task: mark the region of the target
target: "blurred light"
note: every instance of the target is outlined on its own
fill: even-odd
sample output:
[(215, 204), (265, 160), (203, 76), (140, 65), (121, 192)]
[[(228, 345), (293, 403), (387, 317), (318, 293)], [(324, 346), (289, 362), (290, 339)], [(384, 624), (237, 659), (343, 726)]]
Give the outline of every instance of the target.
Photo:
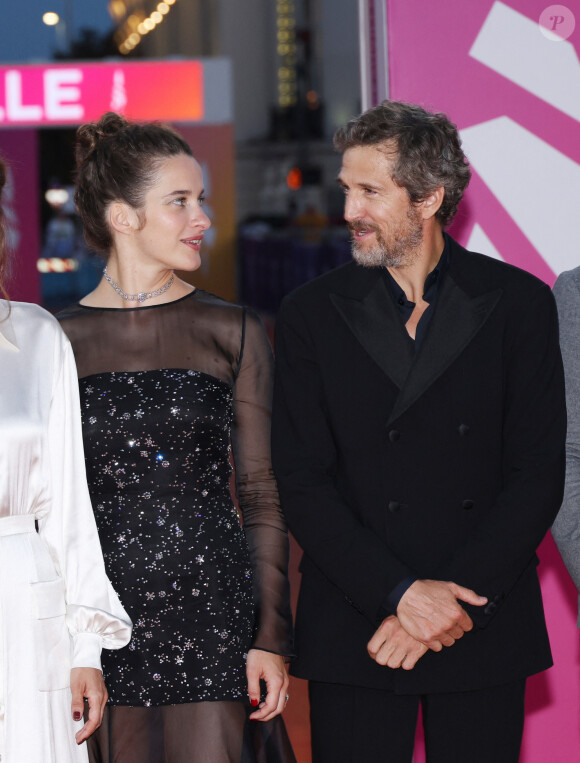
[(47, 190), (45, 194), (45, 198), (48, 204), (53, 207), (60, 207), (64, 205), (69, 199), (69, 193), (66, 189), (62, 188), (52, 188)]
[(126, 26), (133, 30), (137, 27), (142, 17), (135, 14), (133, 14), (127, 19), (126, 24)]
[[(131, 51), (141, 43), (143, 37), (155, 29), (157, 25), (161, 23), (169, 12), (177, 0), (164, 0), (157, 4), (157, 10), (153, 11), (148, 18), (143, 18), (133, 14), (128, 18), (124, 26), (124, 30), (120, 40), (115, 34), (115, 39), (120, 53), (125, 54)], [(138, 39), (134, 36), (137, 35)]]
[(60, 20), (60, 18), (58, 14), (54, 12), (47, 12), (43, 14), (42, 19), (43, 23), (48, 26), (54, 26), (58, 24)]
[(277, 0), (276, 6), (277, 20), (277, 31), (276, 35), (277, 47), (277, 52), (281, 60), (278, 70), (278, 103), (281, 108), (286, 108), (292, 106), (296, 103), (296, 81), (297, 77), (296, 70), (296, 35), (295, 4), (290, 0)]
[(288, 188), (292, 190), (299, 190), (302, 186), (302, 175), (301, 170), (297, 167), (292, 167), (288, 173), (286, 180)]
[(39, 258), (37, 262), (37, 270), (42, 273), (61, 273), (72, 272), (78, 270), (78, 262), (72, 258), (58, 258), (54, 257), (52, 258)]
[(111, 14), (117, 18), (121, 18), (125, 13), (126, 9), (123, 0), (112, 0), (109, 4), (109, 10)]
[(319, 97), (317, 92), (313, 90), (309, 90), (306, 95), (306, 99), (310, 105), (317, 105), (318, 103)]

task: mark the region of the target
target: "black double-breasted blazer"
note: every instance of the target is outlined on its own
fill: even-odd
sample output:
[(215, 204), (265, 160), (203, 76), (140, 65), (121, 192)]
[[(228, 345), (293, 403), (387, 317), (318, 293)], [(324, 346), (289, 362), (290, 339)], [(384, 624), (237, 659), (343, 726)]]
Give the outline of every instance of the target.
[[(449, 267), (441, 283), (433, 316), (417, 354), (407, 334), (381, 269), (349, 264), (306, 284), (285, 299), (276, 324), (276, 378), (273, 421), (273, 463), (288, 525), (304, 551), (297, 620), (295, 674), (309, 679), (391, 689), (401, 693), (460, 691), (494, 686), (533, 674), (552, 665), (538, 579), (536, 550), (561, 504), (564, 474), (565, 400), (555, 305), (548, 286), (523, 270), (465, 250), (449, 238)], [(411, 672), (378, 666), (367, 654), (366, 643), (387, 612), (384, 606), (387, 595), (407, 576), (457, 582), (489, 598), (485, 607), (466, 606), (476, 627), (440, 653), (428, 652)]]

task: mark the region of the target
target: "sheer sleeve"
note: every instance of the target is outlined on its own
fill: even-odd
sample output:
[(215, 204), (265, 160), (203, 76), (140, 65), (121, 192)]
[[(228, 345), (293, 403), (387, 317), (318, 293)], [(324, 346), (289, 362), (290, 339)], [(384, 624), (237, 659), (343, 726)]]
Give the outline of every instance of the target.
[(82, 441), (78, 385), (74, 360), (69, 342), (59, 329), (56, 339), (51, 403), (48, 424), (48, 437), (50, 488), (51, 497), (47, 513), (39, 519), (39, 531), (47, 545), (65, 585), (66, 618), (73, 642), (72, 667), (100, 667), (100, 648), (119, 649), (129, 642), (131, 634), (131, 622), (106, 576), (101, 550), (87, 486)]
[(270, 437), (273, 359), (268, 339), (259, 318), (250, 312), (244, 312), (244, 323), (239, 371), (234, 388), (234, 423), (232, 435), (238, 500), (240, 505), (254, 573), (254, 594), (256, 609), (256, 621), (253, 647), (285, 655), (292, 655), (292, 630), (287, 571), (288, 565), (288, 540), (286, 524), (281, 511), (276, 483), (271, 464)]

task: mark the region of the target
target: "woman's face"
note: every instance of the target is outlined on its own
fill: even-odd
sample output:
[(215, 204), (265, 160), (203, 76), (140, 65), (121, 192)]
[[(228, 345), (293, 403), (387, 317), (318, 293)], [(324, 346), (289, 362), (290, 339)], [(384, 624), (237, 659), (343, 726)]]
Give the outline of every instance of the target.
[(167, 268), (188, 271), (193, 271), (200, 267), (200, 250), (204, 233), (212, 224), (202, 208), (204, 196), (203, 180), (200, 166), (195, 159), (185, 154), (180, 154), (169, 158), (160, 165), (155, 183), (146, 194), (144, 207), (141, 213), (145, 221), (144, 225), (134, 233), (141, 260), (144, 264), (155, 263)]

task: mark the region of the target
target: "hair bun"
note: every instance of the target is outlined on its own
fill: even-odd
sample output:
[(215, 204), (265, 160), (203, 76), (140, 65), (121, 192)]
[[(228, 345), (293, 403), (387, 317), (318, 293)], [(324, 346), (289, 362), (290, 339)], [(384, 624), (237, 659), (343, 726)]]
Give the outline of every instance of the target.
[(76, 141), (75, 154), (77, 167), (80, 167), (95, 150), (101, 142), (115, 135), (125, 129), (129, 124), (126, 119), (114, 112), (107, 112), (102, 116), (98, 122), (88, 123), (78, 128), (76, 135)]

